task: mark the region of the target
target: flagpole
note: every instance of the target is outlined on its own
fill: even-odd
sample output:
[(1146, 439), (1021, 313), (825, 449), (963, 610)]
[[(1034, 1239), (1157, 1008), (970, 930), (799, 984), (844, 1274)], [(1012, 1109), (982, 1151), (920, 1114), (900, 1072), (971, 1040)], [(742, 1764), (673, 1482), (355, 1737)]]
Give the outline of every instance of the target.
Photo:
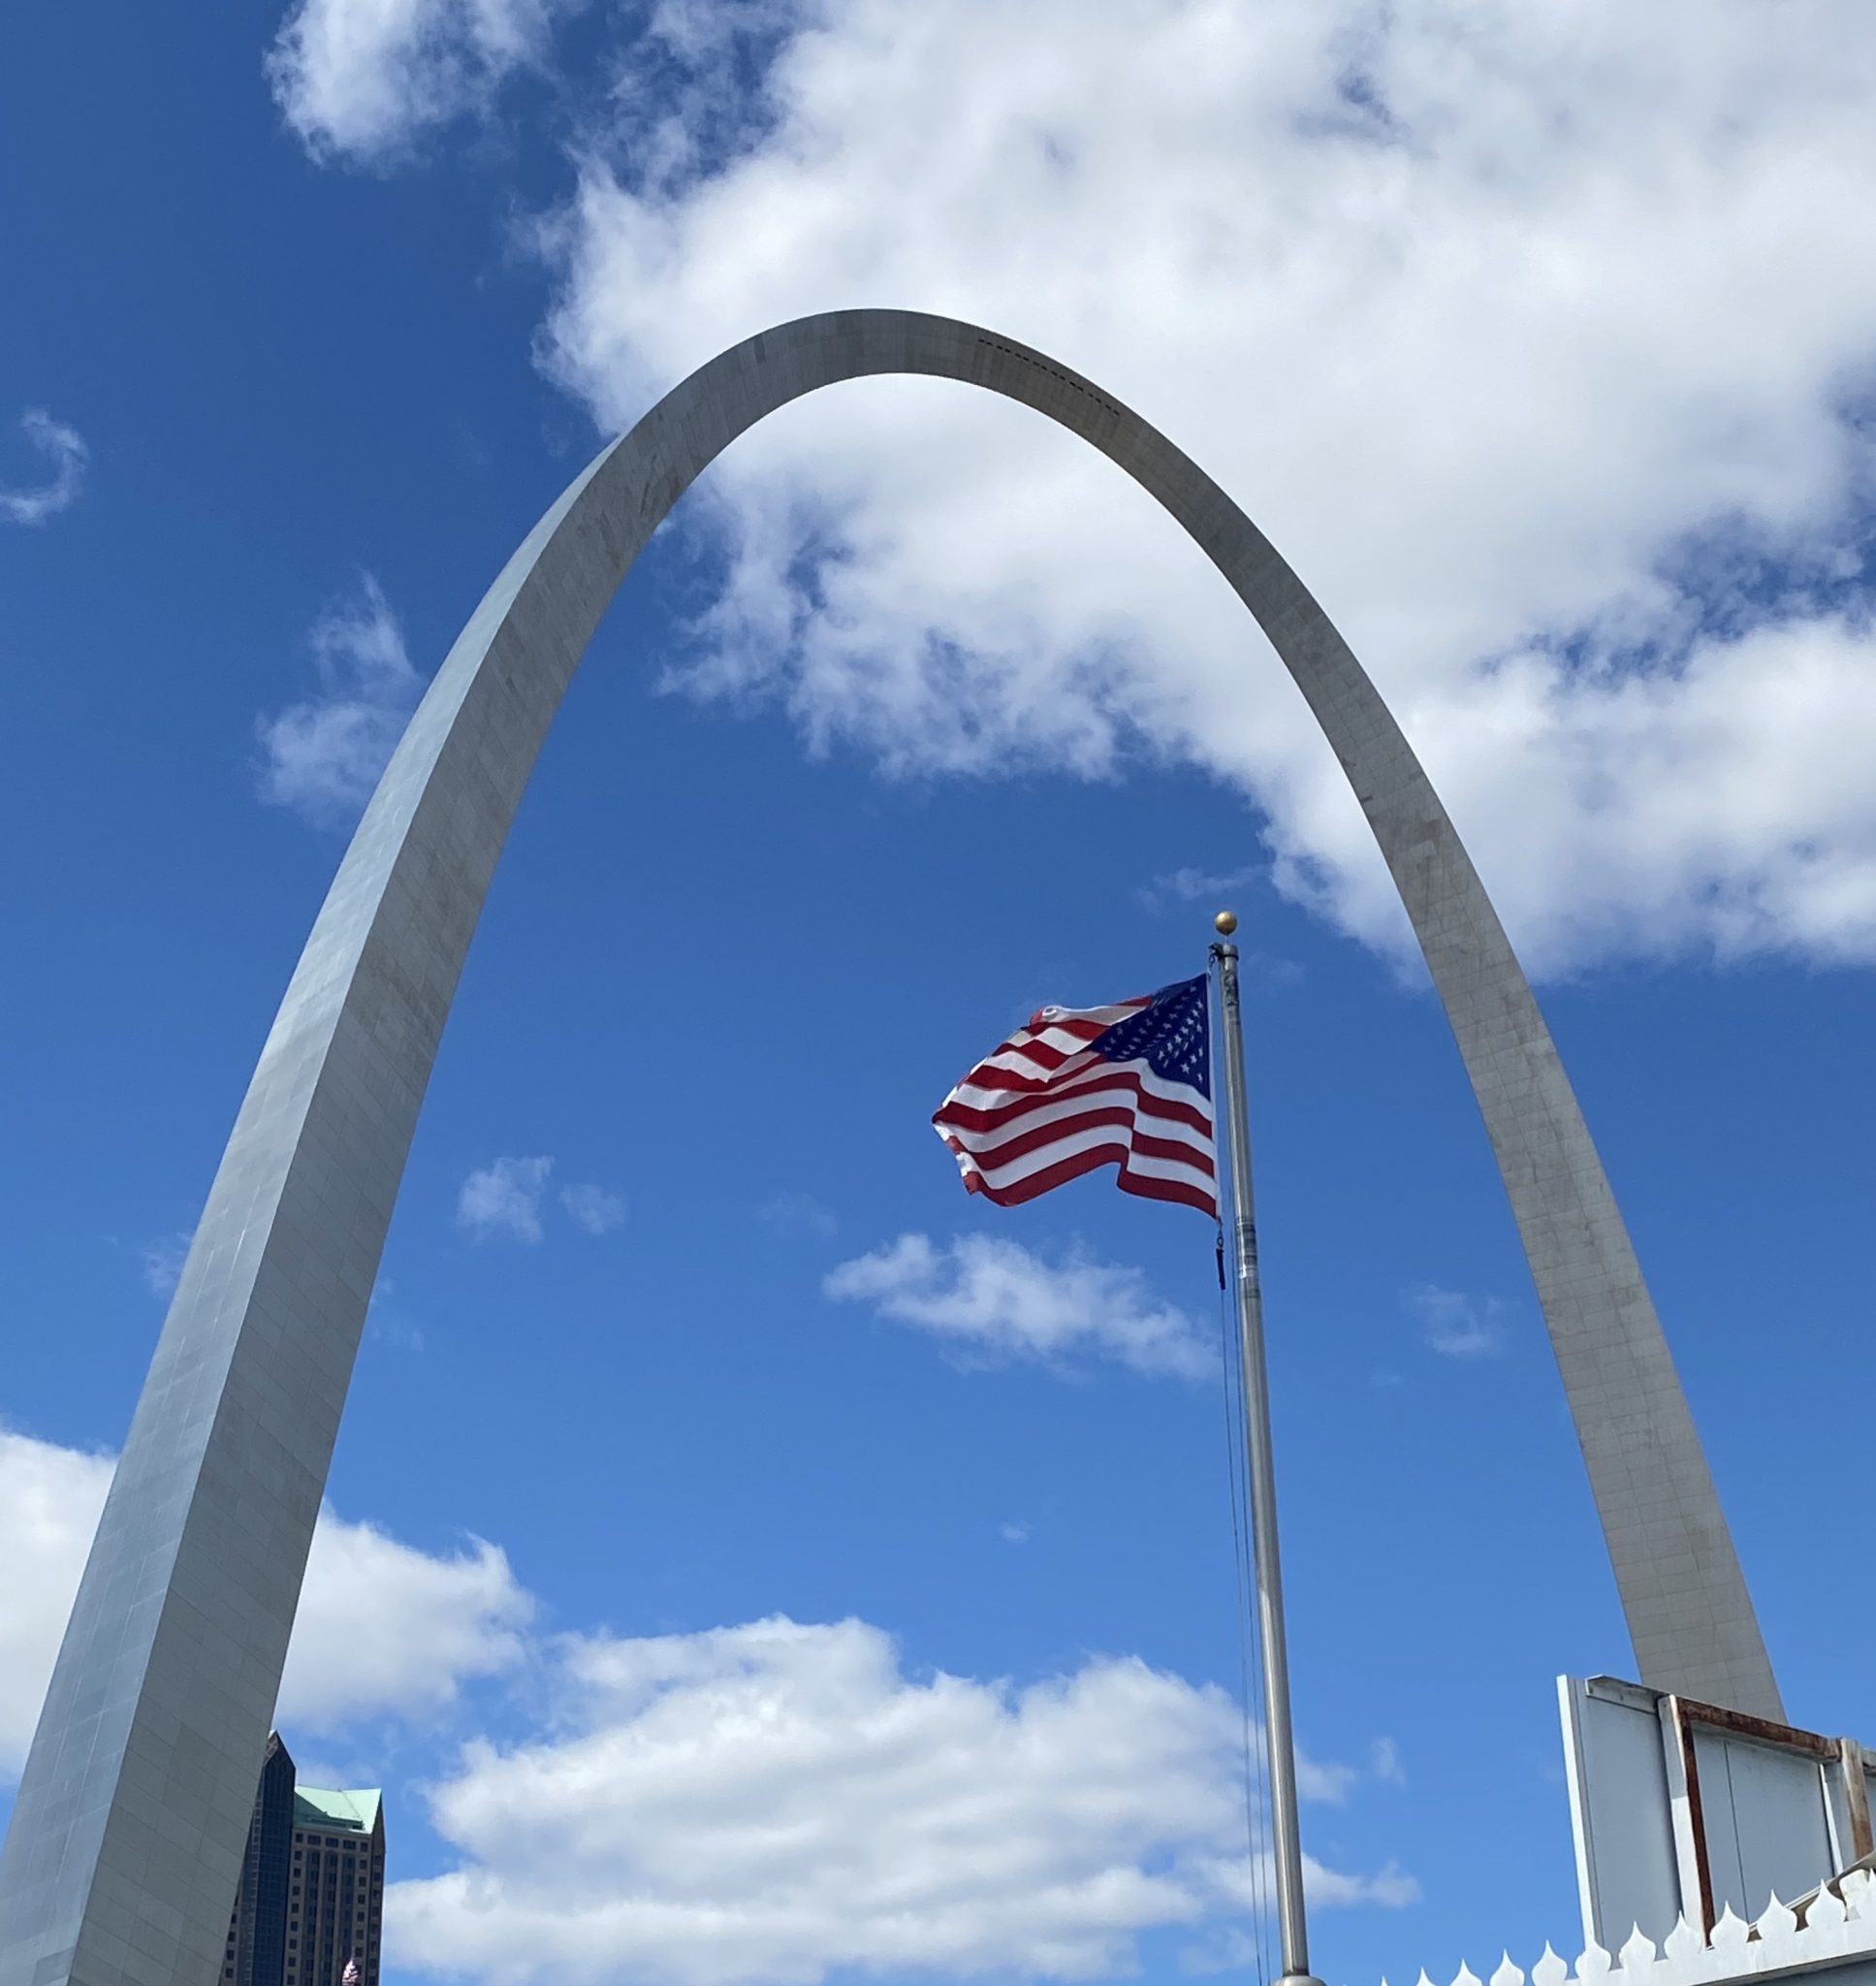
[(1230, 941), (1238, 922), (1233, 913), (1221, 912), (1214, 921), (1221, 938), (1209, 947), (1218, 979), (1232, 1210), (1232, 1233), (1250, 1505), (1266, 1722), (1265, 1754), (1273, 1821), (1272, 1832), (1284, 1986), (1321, 1986), (1310, 1973), (1263, 1329), (1242, 1046), (1237, 948)]

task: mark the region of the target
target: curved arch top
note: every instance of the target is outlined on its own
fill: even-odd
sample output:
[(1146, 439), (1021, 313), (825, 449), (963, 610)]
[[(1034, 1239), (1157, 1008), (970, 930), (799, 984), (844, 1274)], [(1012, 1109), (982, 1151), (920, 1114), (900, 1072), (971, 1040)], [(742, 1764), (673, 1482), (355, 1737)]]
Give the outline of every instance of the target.
[(1342, 763), (1392, 873), (1456, 1038), (1510, 1200), (1575, 1423), (1642, 1679), (1654, 1685), (1782, 1720), (1780, 1697), (1690, 1412), (1620, 1214), (1553, 1042), (1496, 914), (1443, 806), (1383, 700), (1320, 607), (1236, 504), (1165, 436), (1078, 374), (1013, 341), (953, 319), (872, 308), (804, 318), (738, 343), (681, 383), (587, 468), (531, 530), (466, 624), (407, 728), (347, 850), (263, 1049), (181, 1275), (87, 1564), (0, 1854), (0, 1986), (216, 1978), (261, 1758), (366, 1307), (432, 1061), (488, 885), (545, 733), (599, 618), (651, 533), (715, 455), (767, 413), (821, 387), (869, 374), (926, 374), (970, 383), (1021, 401), (1087, 439), (1151, 494), (1203, 550), (1270, 638)]

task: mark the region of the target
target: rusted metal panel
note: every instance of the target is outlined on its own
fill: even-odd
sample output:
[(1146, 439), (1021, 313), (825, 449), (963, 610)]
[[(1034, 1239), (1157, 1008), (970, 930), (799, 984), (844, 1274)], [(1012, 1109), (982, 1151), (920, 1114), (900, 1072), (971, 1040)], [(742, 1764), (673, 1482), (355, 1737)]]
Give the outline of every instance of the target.
[(1637, 1925), (1648, 1938), (1663, 1939), (1680, 1916), (1704, 1938), (1727, 1914), (1750, 1922), (1773, 1896), (1788, 1900), (1811, 1895), (1875, 1853), (1867, 1764), (1860, 1745), (1610, 1678), (1565, 1679), (1560, 1690), (1585, 1938), (1614, 1952)]

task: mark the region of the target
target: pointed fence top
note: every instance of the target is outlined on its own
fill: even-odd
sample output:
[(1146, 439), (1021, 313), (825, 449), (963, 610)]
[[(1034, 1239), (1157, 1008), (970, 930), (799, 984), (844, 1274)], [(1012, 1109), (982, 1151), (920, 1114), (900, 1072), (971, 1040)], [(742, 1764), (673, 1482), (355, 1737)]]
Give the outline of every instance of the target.
[[(1790, 1906), (1772, 1895), (1757, 1919), (1749, 1923), (1726, 1906), (1706, 1938), (1683, 1915), (1659, 1944), (1637, 1927), (1614, 1957), (1592, 1941), (1571, 1967), (1547, 1944), (1527, 1974), (1531, 1986), (1726, 1986), (1726, 1982), (1771, 1973), (1821, 1968), (1860, 1954), (1876, 1961), (1876, 1876), (1860, 1868), (1849, 1871)], [(1489, 1986), (1519, 1986), (1527, 1977), (1507, 1955), (1489, 1975)], [(1450, 1986), (1479, 1986), (1479, 1973), (1462, 1964)], [(1435, 1986), (1422, 1970), (1417, 1986)]]

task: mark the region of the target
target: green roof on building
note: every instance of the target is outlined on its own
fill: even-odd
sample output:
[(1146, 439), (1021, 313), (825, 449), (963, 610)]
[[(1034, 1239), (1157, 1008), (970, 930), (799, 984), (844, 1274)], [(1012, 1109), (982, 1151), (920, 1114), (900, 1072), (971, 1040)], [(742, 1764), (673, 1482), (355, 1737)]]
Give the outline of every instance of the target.
[(377, 1823), (381, 1801), (381, 1789), (346, 1790), (325, 1790), (302, 1786), (296, 1789), (294, 1824), (302, 1829), (340, 1830), (357, 1834), (371, 1835)]

